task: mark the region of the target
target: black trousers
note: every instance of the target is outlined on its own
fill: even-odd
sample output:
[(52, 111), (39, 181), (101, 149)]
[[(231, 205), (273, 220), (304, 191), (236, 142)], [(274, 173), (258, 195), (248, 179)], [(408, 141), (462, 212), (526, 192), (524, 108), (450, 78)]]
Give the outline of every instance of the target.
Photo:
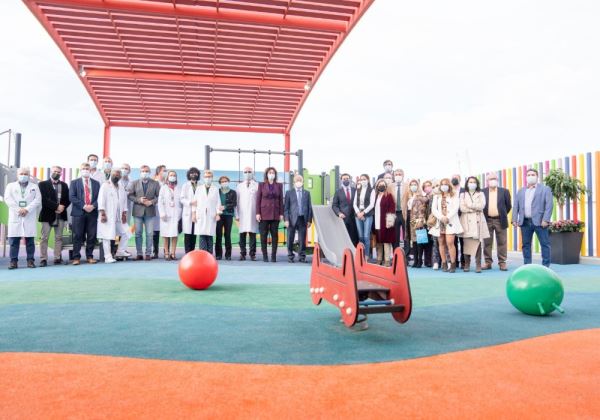
[[(396, 218), (396, 223), (401, 216), (402, 218), (402, 227), (404, 231), (404, 240), (403, 249), (405, 254), (408, 260), (411, 254), (414, 251), (411, 246), (412, 242), (410, 225), (411, 215), (410, 209), (406, 215), (406, 220), (402, 217), (403, 215), (401, 211), (396, 213), (397, 217)], [(399, 240), (399, 226), (396, 231), (396, 238)], [(398, 241), (398, 247), (399, 243)]]
[(457, 259), (459, 256), (460, 266), (464, 266), (465, 262), (464, 249), (464, 241), (462, 237), (456, 236), (455, 239), (455, 246), (457, 255)]
[(249, 236), (249, 253), (251, 257), (256, 255), (256, 233), (252, 232), (244, 232), (239, 234), (239, 243), (242, 257), (247, 255), (247, 250), (246, 246), (247, 242), (247, 236)]
[(355, 247), (357, 245), (359, 241), (358, 232), (356, 224), (356, 219), (354, 215), (350, 216), (348, 216), (344, 218), (344, 222), (349, 235), (352, 242)]
[[(393, 243), (393, 247), (394, 249), (400, 246), (400, 238), (401, 230), (403, 227), (406, 231), (405, 226), (408, 226), (405, 222), (402, 211), (396, 211), (395, 228), (395, 240)], [(408, 255), (407, 247), (406, 243), (406, 236), (405, 238), (405, 253)]]
[(306, 257), (306, 244), (307, 224), (303, 216), (299, 216), (297, 220), (295, 225), (290, 224), (288, 228), (288, 236), (287, 241), (288, 257), (294, 257), (293, 247), (293, 243), (296, 232), (298, 233), (299, 253), (300, 258), (303, 259)]
[(223, 254), (222, 253), (222, 240), (224, 235), (225, 241), (225, 257), (230, 259), (232, 251), (231, 234), (233, 222), (233, 215), (221, 215), (220, 219), (217, 223), (216, 228), (216, 243), (215, 254), (217, 258), (221, 258)]
[(267, 256), (267, 244), (268, 234), (271, 233), (272, 247), (272, 256), (276, 256), (278, 243), (278, 234), (279, 220), (262, 220), (259, 224), (259, 230), (261, 237), (261, 248), (263, 256)]
[(86, 247), (86, 258), (93, 258), (93, 253), (96, 240), (98, 217), (98, 211), (94, 211), (90, 213), (85, 213), (81, 216), (72, 216), (73, 246), (73, 259), (81, 259), (81, 248), (85, 239)]
[(160, 230), (154, 230), (153, 241), (153, 251), (155, 255), (158, 255), (159, 252)]
[[(194, 250), (196, 246), (197, 236), (198, 235), (190, 234), (184, 234), (184, 249), (186, 254)], [(191, 231), (193, 232), (195, 228), (195, 223), (192, 223)]]

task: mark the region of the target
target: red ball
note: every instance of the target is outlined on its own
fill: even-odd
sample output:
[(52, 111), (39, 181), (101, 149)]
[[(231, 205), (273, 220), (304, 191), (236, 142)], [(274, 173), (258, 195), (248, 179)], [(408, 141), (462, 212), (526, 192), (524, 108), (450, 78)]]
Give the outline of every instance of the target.
[(178, 268), (179, 277), (183, 284), (192, 289), (199, 290), (203, 290), (208, 288), (213, 284), (217, 277), (218, 273), (218, 265), (213, 255), (203, 250), (194, 250), (185, 255), (180, 261)]

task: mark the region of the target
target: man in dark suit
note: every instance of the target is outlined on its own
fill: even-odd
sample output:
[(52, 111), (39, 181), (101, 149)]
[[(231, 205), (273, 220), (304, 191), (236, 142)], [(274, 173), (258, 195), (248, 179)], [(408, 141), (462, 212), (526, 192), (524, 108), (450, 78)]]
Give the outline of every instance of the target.
[[(147, 164), (140, 167), (140, 179), (134, 181), (129, 185), (128, 194), (128, 199), (133, 202), (133, 214), (135, 222), (135, 239), (137, 255), (136, 260), (151, 260), (152, 258), (154, 228), (154, 218), (156, 214), (156, 207), (160, 190), (160, 183), (150, 178), (150, 168)], [(142, 250), (144, 228), (146, 233), (145, 256)]]
[(87, 162), (80, 166), (80, 173), (81, 177), (72, 181), (69, 190), (69, 198), (72, 205), (71, 213), (73, 237), (73, 256), (72, 265), (79, 265), (81, 257), (80, 250), (85, 238), (86, 246), (86, 257), (88, 263), (93, 264), (97, 262), (93, 257), (93, 253), (96, 240), (97, 225), (98, 219), (98, 205), (97, 201), (99, 196), (100, 184), (90, 176), (90, 166)]
[(353, 205), (356, 189), (351, 186), (350, 180), (351, 178), (349, 174), (345, 173), (340, 176), (342, 186), (336, 192), (333, 198), (332, 208), (336, 215), (343, 220), (352, 242), (356, 246), (358, 243), (358, 236)]
[(497, 246), (497, 255), (499, 267), (501, 271), (507, 271), (507, 230), (509, 226), (508, 215), (512, 208), (511, 196), (509, 190), (498, 186), (498, 177), (496, 173), (490, 173), (487, 177), (488, 187), (483, 189), (486, 202), (484, 209), (484, 213), (490, 234), (490, 237), (484, 240), (484, 253), (485, 263), (482, 269), (487, 270), (491, 269), (493, 261), (492, 254), (493, 241), (495, 234)]
[(38, 186), (40, 190), (42, 201), (42, 207), (39, 216), (39, 220), (42, 224), (41, 232), (40, 251), (40, 266), (43, 267), (47, 266), (48, 252), (48, 241), (51, 230), (54, 229), (55, 240), (54, 251), (54, 264), (62, 264), (62, 241), (64, 226), (67, 220), (67, 209), (70, 205), (68, 185), (60, 180), (62, 173), (62, 168), (59, 166), (53, 166), (51, 170), (50, 179), (40, 182)]
[(312, 222), (312, 209), (310, 193), (303, 188), (303, 177), (298, 174), (294, 176), (294, 188), (286, 192), (284, 203), (284, 215), (285, 225), (288, 230), (288, 238), (287, 242), (288, 254), (288, 261), (293, 264), (294, 260), (293, 243), (296, 232), (298, 232), (299, 253), (299, 262), (306, 262), (306, 233)]

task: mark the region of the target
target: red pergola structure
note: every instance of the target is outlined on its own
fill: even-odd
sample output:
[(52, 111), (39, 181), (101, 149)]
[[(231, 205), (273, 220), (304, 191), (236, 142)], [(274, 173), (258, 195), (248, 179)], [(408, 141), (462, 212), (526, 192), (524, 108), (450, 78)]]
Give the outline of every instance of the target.
[[(284, 134), (286, 152), (290, 152), (290, 132), (299, 112), (322, 72), (343, 41), (374, 0), (23, 0), (50, 35), (78, 74), (104, 121), (104, 156), (110, 153), (110, 127), (137, 127), (275, 133)], [(284, 170), (289, 171), (289, 155), (285, 156)]]

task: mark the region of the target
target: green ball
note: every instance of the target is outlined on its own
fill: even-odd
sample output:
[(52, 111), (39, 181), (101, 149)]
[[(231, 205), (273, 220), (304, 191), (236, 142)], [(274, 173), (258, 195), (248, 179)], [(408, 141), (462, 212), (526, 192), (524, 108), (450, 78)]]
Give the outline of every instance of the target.
[(556, 273), (545, 266), (533, 264), (521, 266), (508, 277), (506, 288), (507, 296), (512, 305), (523, 313), (531, 315), (547, 315), (556, 310), (562, 313), (564, 312), (560, 306), (564, 296), (564, 291), (562, 282)]

